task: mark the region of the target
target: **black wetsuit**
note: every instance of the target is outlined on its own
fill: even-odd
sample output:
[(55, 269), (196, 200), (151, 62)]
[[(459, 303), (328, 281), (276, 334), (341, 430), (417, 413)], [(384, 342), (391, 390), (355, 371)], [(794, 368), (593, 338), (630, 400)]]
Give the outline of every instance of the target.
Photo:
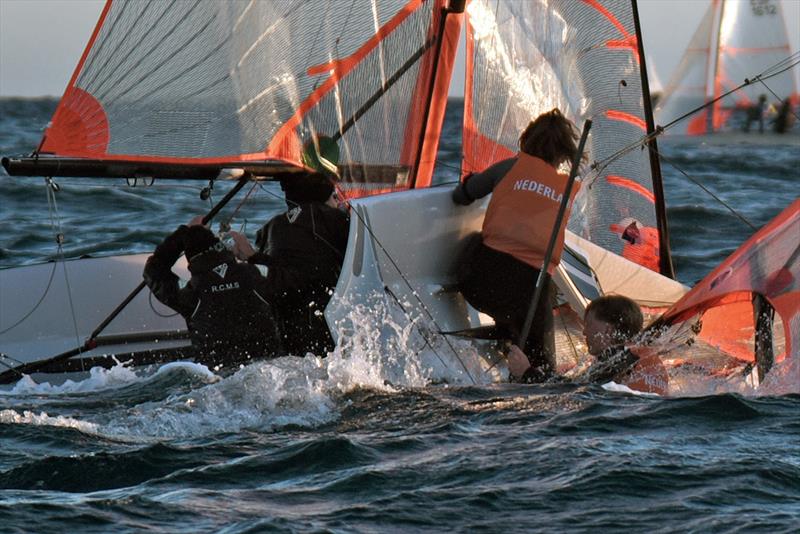
[(255, 358), (268, 358), (283, 354), (277, 323), (273, 314), (266, 280), (254, 265), (238, 263), (232, 254), (223, 247), (208, 250), (189, 259), (190, 282), (183, 288), (179, 288), (179, 278), (170, 270), (183, 251), (182, 226), (162, 242), (147, 261), (144, 271), (145, 282), (159, 301), (181, 314), (186, 321), (192, 342), (192, 350), (195, 360), (211, 367), (219, 365), (227, 366)]
[(256, 242), (259, 251), (250, 258), (249, 262), (268, 266), (267, 277), (278, 315), (281, 321), (284, 347), (292, 354), (302, 355), (309, 351), (322, 358), (335, 347), (324, 317), (323, 312), (337, 283), (346, 249), (349, 230), (349, 217), (345, 212), (318, 202), (311, 202), (297, 205), (285, 213), (274, 217), (258, 232)]

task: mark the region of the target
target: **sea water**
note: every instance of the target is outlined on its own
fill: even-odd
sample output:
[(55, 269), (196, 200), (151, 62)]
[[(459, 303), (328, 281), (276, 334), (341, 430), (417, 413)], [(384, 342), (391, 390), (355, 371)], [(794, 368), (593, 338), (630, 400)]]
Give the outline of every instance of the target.
[[(94, 372), (88, 379), (53, 387), (24, 380), (0, 393), (0, 532), (395, 532), (435, 531), (596, 532), (796, 532), (800, 521), (800, 395), (713, 394), (713, 388), (682, 398), (659, 398), (612, 387), (511, 385), (483, 376), (477, 385), (411, 343), (387, 349), (370, 341), (370, 316), (362, 317), (363, 335), (321, 360), (311, 356), (253, 363), (224, 378), (194, 363), (171, 364), (146, 377), (123, 367)], [(173, 228), (206, 211), (231, 185), (214, 183), (211, 202), (199, 199), (204, 182), (158, 182), (148, 187), (131, 187), (122, 180), (57, 179), (56, 203), (49, 202), (43, 178), (0, 178), (0, 267), (12, 267), (60, 258), (150, 251)], [(741, 218), (759, 228), (797, 197), (800, 161), (797, 142), (728, 144), (665, 143), (660, 146), (669, 163), (663, 164), (672, 247), (678, 278), (689, 285), (700, 279), (754, 232)], [(29, 153), (37, 144), (56, 101), (0, 99), (0, 155)], [(226, 210), (232, 226), (250, 235), (283, 206), (279, 188), (266, 183), (233, 213), (239, 198)], [(460, 116), (457, 101), (450, 102), (435, 174), (438, 185), (457, 180)], [(739, 215), (709, 197), (692, 180), (702, 183)], [(798, 382), (797, 369), (790, 369), (787, 380)], [(63, 250), (55, 242), (56, 233), (64, 236)], [(397, 324), (399, 340), (408, 334)]]

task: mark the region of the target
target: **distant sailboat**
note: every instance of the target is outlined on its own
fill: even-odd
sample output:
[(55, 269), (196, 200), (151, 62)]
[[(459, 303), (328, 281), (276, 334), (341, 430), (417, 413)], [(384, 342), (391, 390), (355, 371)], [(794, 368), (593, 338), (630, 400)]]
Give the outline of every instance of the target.
[[(789, 43), (781, 5), (777, 0), (712, 0), (667, 87), (661, 104), (656, 111), (657, 123), (664, 126), (694, 109), (714, 100), (767, 70), (787, 60), (792, 54)], [(795, 70), (790, 69), (765, 81), (766, 85), (756, 82), (722, 98), (709, 107), (670, 128), (669, 134), (701, 135), (742, 129), (748, 125), (748, 111), (757, 106), (778, 105), (788, 98), (795, 109), (798, 104), (798, 87)], [(759, 104), (760, 95), (765, 95), (766, 101)]]

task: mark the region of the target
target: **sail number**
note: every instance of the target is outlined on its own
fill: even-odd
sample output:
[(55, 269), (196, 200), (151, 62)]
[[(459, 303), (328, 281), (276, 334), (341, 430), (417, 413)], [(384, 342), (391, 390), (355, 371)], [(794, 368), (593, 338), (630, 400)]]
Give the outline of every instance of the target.
[(751, 9), (755, 16), (771, 15), (775, 15), (777, 11), (775, 4), (770, 0), (750, 0)]

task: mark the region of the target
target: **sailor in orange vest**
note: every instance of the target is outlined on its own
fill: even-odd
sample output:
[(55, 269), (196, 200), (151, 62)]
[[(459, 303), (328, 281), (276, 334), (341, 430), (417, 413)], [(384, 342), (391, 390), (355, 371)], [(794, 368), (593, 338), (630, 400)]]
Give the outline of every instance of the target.
[[(497, 326), (505, 330), (509, 338), (516, 340), (520, 336), (538, 275), (543, 266), (544, 257), (568, 178), (556, 170), (561, 164), (573, 160), (577, 151), (576, 141), (578, 137), (575, 127), (557, 108), (541, 115), (531, 122), (519, 138), (520, 152), (514, 157), (498, 162), (482, 172), (467, 176), (453, 192), (454, 203), (465, 205), (492, 193), (483, 224), (481, 241), (467, 256), (459, 267), (459, 287), (466, 300), (475, 308), (493, 318)], [(540, 298), (529, 335), (522, 350), (529, 355), (531, 381), (546, 381), (555, 370), (555, 349), (552, 308), (555, 293), (549, 281)], [(560, 260), (568, 216), (564, 217), (551, 261), (547, 268), (550, 274)]]
[[(638, 391), (665, 395), (668, 391), (669, 380), (667, 371), (657, 354), (645, 354), (644, 348), (637, 348), (635, 352), (625, 345), (638, 335), (643, 325), (643, 317), (638, 304), (629, 298), (618, 295), (607, 295), (594, 300), (587, 306), (584, 317), (584, 334), (588, 351), (596, 360), (593, 365), (573, 381), (602, 384), (613, 381)], [(527, 360), (516, 346), (512, 346), (508, 356), (510, 373), (514, 376), (525, 377)]]

